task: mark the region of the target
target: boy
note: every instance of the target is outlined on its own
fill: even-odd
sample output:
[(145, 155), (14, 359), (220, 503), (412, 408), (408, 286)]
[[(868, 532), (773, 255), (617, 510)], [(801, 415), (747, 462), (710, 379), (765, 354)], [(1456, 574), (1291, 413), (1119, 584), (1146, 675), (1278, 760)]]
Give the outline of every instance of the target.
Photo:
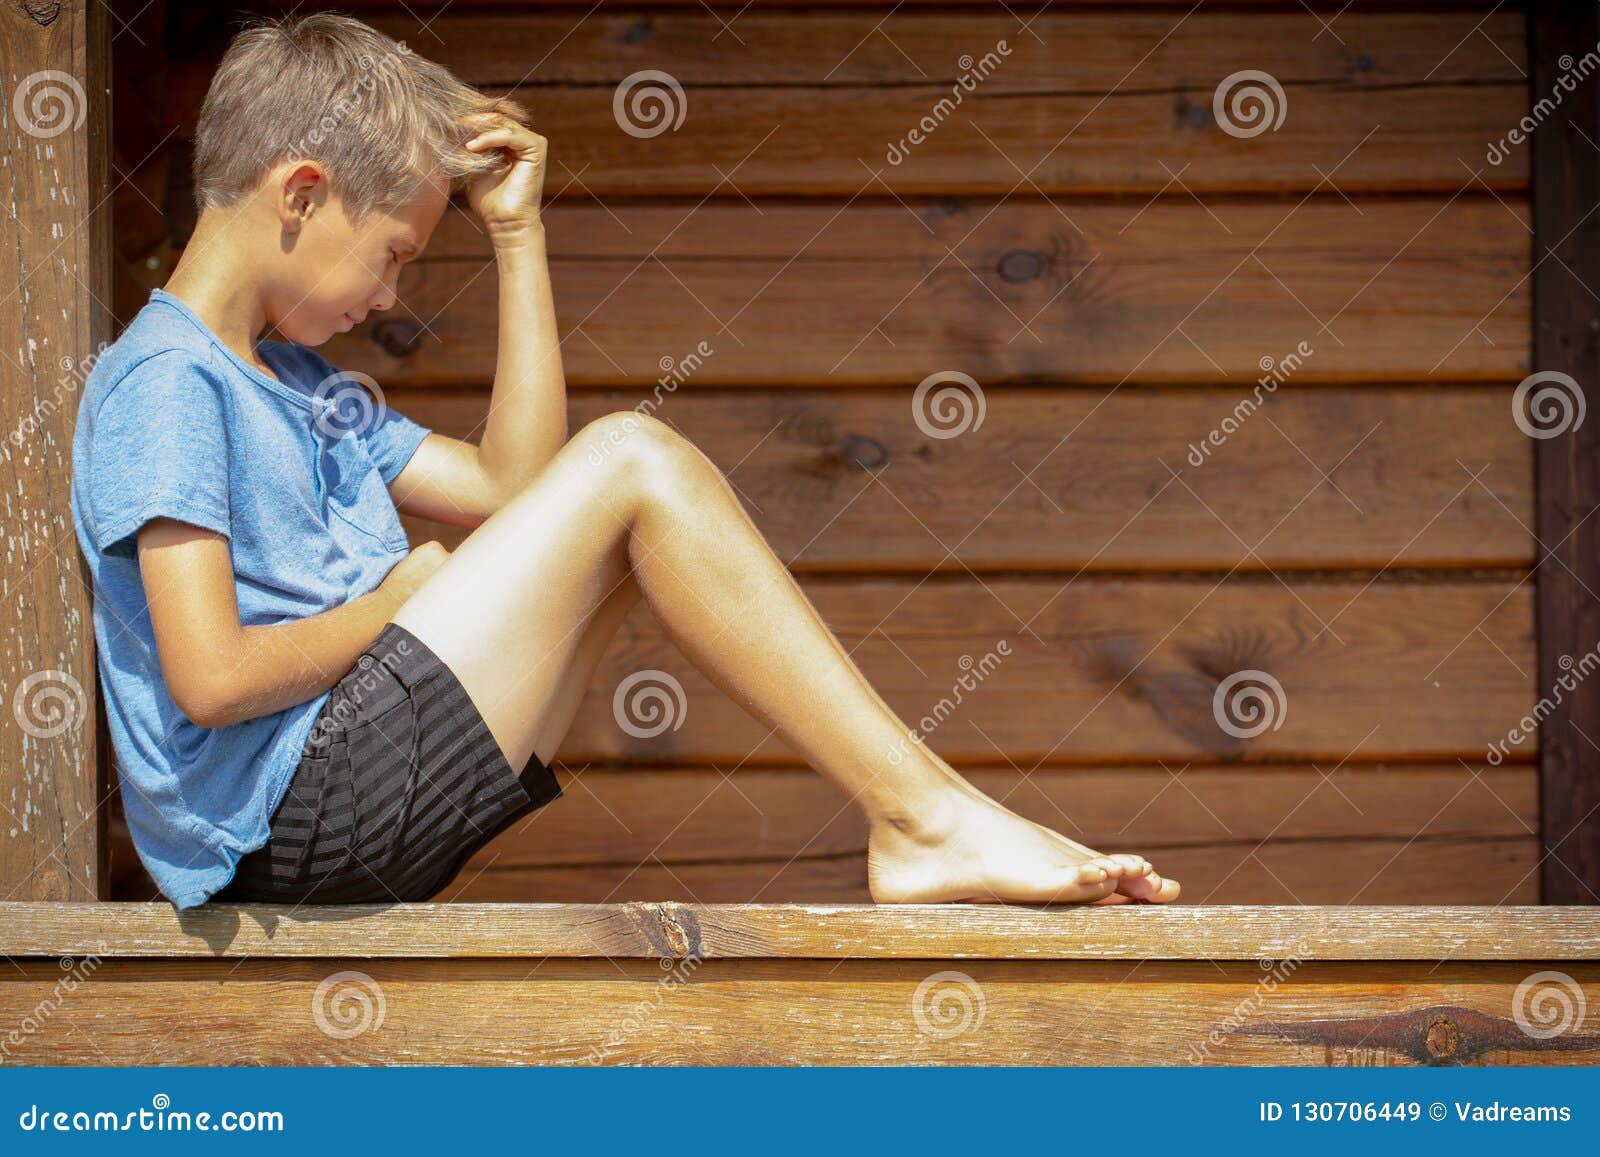
[[(139, 854), (165, 896), (182, 909), (214, 899), (336, 903), (425, 900), (445, 887), (470, 855), (514, 821), (562, 795), (550, 764), (611, 635), (641, 598), (710, 680), (783, 736), (868, 812), (870, 889), (877, 901), (1171, 901), (1179, 890), (1136, 854), (1102, 855), (1004, 809), (916, 743), (840, 647), (710, 461), (662, 421), (630, 412), (607, 415), (568, 439), (564, 386), (540, 209), (547, 146), (515, 102), (493, 101), (355, 19), (323, 13), (246, 26), (226, 52), (201, 110), (195, 168), (199, 223), (176, 269), (91, 373), (78, 415), (72, 496), (75, 529), (94, 576), (98, 654), (128, 819)], [(488, 419), (477, 444), (432, 432), (368, 394), (310, 348), (396, 304), (399, 269), (419, 254), (459, 188), (492, 244), (500, 283), (499, 351)], [(473, 529), (453, 556), (434, 542), (409, 552), (399, 510)], [(270, 326), (288, 341), (257, 339)]]

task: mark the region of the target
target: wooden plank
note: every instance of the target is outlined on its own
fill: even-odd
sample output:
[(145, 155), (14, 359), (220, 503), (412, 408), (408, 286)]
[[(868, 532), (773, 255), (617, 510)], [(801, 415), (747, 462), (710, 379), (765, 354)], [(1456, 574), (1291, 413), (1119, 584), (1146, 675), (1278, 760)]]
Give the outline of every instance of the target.
[[(1303, 12), (1043, 13), (1024, 30), (1010, 12), (746, 12), (731, 33), (727, 15), (705, 11), (583, 15), (386, 14), (385, 29), (425, 55), (441, 58), (492, 93), (513, 92), (553, 143), (548, 195), (713, 197), (992, 194), (1173, 193), (1176, 181), (1194, 193), (1433, 190), (1454, 193), (1472, 179), (1503, 193), (1526, 188), (1527, 155), (1516, 147), (1497, 165), (1481, 158), (1525, 112), (1525, 35), (1517, 13), (1355, 13), (1332, 36)], [(1219, 83), (1244, 69), (1265, 70), (1279, 85), (1266, 99), (1283, 114), (1274, 130), (1257, 134), (1249, 109), (1228, 132), (1213, 111)], [(168, 101), (179, 135), (190, 136), (212, 61), (191, 61), (180, 96)], [(659, 81), (628, 86), (634, 97), (654, 89), (665, 105), (617, 113), (618, 86), (645, 68), (670, 72), (676, 90)]]
[[(1189, 201), (1052, 205), (1035, 201), (674, 204), (556, 203), (547, 213), (551, 267), (566, 379), (573, 386), (884, 386), (910, 393), (928, 375), (959, 370), (987, 389), (1000, 384), (1106, 383), (1224, 384), (1249, 391), (1264, 377), (1292, 383), (1516, 380), (1527, 372), (1529, 351), (1525, 206), (1514, 200), (1427, 198), (1395, 200), (1230, 201), (1202, 207)], [(497, 277), (475, 226), (452, 209), (421, 260), (401, 274), (398, 307), (326, 342), (322, 350), (335, 364), (371, 374), (386, 388), (402, 385), (489, 385), (497, 340)]]
[[(1587, 99), (1557, 102), (1532, 137), (1537, 174), (1534, 191), (1535, 261), (1531, 279), (1535, 304), (1535, 373), (1526, 380), (1529, 406), (1518, 415), (1534, 433), (1538, 502), (1538, 685), (1546, 715), (1539, 731), (1546, 850), (1543, 878), (1546, 899), (1553, 903), (1600, 903), (1600, 706), (1600, 687), (1584, 680), (1600, 642), (1600, 524), (1592, 517), (1600, 505), (1600, 420), (1583, 421), (1584, 393), (1600, 381), (1600, 352), (1593, 339), (1600, 322), (1591, 287), (1600, 277), (1599, 169), (1589, 140), (1600, 132), (1600, 112), (1590, 92)], [(1561, 63), (1567, 53), (1586, 54), (1600, 37), (1600, 21), (1591, 5), (1538, 5), (1532, 24), (1534, 100), (1559, 91), (1558, 82), (1571, 71)]]
[[(951, 763), (981, 766), (999, 751), (1021, 767), (1128, 762), (1338, 761), (1489, 759), (1490, 744), (1499, 741), (1509, 762), (1531, 762), (1533, 745), (1506, 740), (1532, 702), (1532, 595), (1524, 582), (1336, 579), (1282, 583), (1275, 579), (948, 579), (937, 576), (925, 580), (803, 578), (801, 588), (896, 714)], [(627, 619), (604, 657), (558, 754), (571, 766), (591, 761), (747, 766), (794, 765), (795, 751), (700, 675), (642, 606)], [(619, 726), (612, 699), (623, 679), (645, 668), (663, 672), (682, 689), (672, 726), (654, 736)], [(1215, 705), (1222, 681), (1248, 670), (1264, 671), (1282, 687), (1281, 705), (1262, 718), (1260, 735), (1242, 735), (1256, 723), (1230, 714), (1228, 693)], [(791, 678), (805, 686), (810, 673), (797, 668)]]
[[(1038, 387), (985, 389), (986, 419), (957, 438), (937, 438), (917, 425), (905, 393), (852, 390), (682, 390), (655, 406), (645, 391), (574, 391), (568, 402), (571, 431), (609, 412), (641, 408), (672, 424), (723, 468), (774, 549), (796, 573), (1178, 570), (1283, 571), (1327, 567), (1532, 567), (1532, 447), (1508, 417), (1512, 390), (1506, 387), (1283, 389), (1242, 420), (1234, 415), (1241, 395), (1222, 389), (1092, 391)], [(444, 434), (477, 441), (488, 415), (489, 393), (480, 388), (388, 391), (385, 404)], [(469, 533), (464, 528), (407, 516), (412, 543), (437, 539), (453, 549)]]
[[(1291, 765), (1218, 768), (963, 769), (970, 782), (1019, 813), (1101, 851), (1140, 851), (1184, 885), (1186, 901), (1212, 903), (1475, 904), (1537, 901), (1537, 777), (1533, 767), (1367, 766), (1347, 763), (1337, 769)], [(442, 902), (607, 902), (672, 899), (688, 902), (868, 902), (865, 819), (827, 781), (807, 768), (562, 768), (563, 800), (518, 824), (477, 854), (435, 899)], [(158, 900), (159, 894), (140, 866), (124, 825), (113, 823), (111, 844), (121, 872), (112, 883), (117, 900)]]
[[(1600, 1061), (1600, 1035), (1578, 1017), (1533, 1003), (1554, 995), (1580, 1010), (1600, 999), (1600, 966), (1561, 963), (1561, 980), (1527, 983), (1551, 960), (1342, 963), (1265, 957), (1258, 961), (1044, 960), (913, 961), (900, 960), (668, 962), (633, 960), (403, 960), (85, 961), (65, 973), (55, 960), (20, 964), (0, 978), (0, 1019), (21, 1029), (0, 1043), (0, 1063), (96, 1065), (519, 1064), (778, 1065), (810, 1064), (1257, 1065), (1575, 1065)], [(62, 996), (63, 976), (87, 978)]]
[(1348, 906), (1030, 905), (578, 904), (206, 905), (180, 913), (169, 904), (4, 902), (0, 904), (0, 953), (17, 958), (93, 954), (101, 958), (130, 957), (466, 957), (921, 959), (1049, 959), (1248, 960), (1294, 956), (1303, 960), (1595, 961), (1600, 958), (1600, 912), (1584, 906)]
[[(1157, 849), (1123, 838), (1103, 842), (1104, 849), (1147, 852), (1159, 871), (1181, 881), (1184, 902), (1250, 905), (1307, 904), (1372, 904), (1417, 906), (1538, 903), (1539, 844), (1536, 836), (1444, 835), (1437, 831), (1421, 837), (1286, 840), (1270, 839), (1232, 844), (1211, 840), (1199, 845)], [(613, 903), (627, 901), (702, 903), (871, 903), (865, 855), (852, 853), (763, 860), (677, 861), (663, 853), (634, 861), (619, 858), (582, 866), (502, 867), (496, 861), (470, 866), (431, 900), (444, 903)], [(127, 898), (160, 899), (152, 890)]]
[(14, 223), (0, 234), (0, 261), (14, 273), (0, 308), (0, 347), (6, 387), (0, 391), (0, 488), (4, 493), (5, 557), (0, 562), (0, 676), (7, 721), (0, 748), (0, 894), (14, 899), (81, 900), (103, 895), (105, 864), (99, 830), (96, 679), (89, 589), (69, 515), (70, 451), (80, 389), (94, 354), (110, 341), (111, 219), (103, 201), (110, 186), (108, 11), (105, 5), (75, 1), (49, 6), (6, 5), (0, 19), (9, 83), (4, 196)]

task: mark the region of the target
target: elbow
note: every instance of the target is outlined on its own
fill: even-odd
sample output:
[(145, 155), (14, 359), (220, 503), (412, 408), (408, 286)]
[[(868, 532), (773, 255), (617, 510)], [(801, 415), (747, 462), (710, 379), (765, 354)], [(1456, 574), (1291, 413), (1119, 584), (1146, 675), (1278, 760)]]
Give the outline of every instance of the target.
[(173, 687), (173, 700), (177, 707), (190, 722), (201, 728), (212, 729), (227, 726), (240, 721), (237, 712), (237, 705), (215, 687)]

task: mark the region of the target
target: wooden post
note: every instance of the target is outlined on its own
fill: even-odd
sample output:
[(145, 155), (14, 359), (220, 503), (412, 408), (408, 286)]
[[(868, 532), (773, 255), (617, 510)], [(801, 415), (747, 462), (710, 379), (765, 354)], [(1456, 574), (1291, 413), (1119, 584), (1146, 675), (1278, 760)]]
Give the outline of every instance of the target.
[(102, 897), (104, 843), (100, 828), (95, 656), (88, 577), (76, 542), (69, 503), (72, 432), (84, 377), (95, 353), (111, 340), (110, 133), (108, 10), (99, 0), (66, 0), (52, 5), (9, 0), (1, 17), (4, 47), (5, 198), (15, 216), (0, 233), (0, 252), (9, 275), (0, 282), (0, 371), (4, 376), (0, 397), (0, 518), (5, 544), (0, 560), (0, 677), (5, 723), (0, 741), (0, 898), (88, 901)]
[(1600, 643), (1600, 487), (1600, 415), (1584, 412), (1600, 400), (1600, 313), (1595, 296), (1600, 274), (1600, 78), (1590, 71), (1600, 31), (1594, 4), (1574, 2), (1534, 4), (1530, 15), (1533, 221), (1534, 378), (1553, 371), (1571, 378), (1532, 380), (1528, 400), (1544, 389), (1549, 404), (1566, 397), (1566, 407), (1552, 406), (1534, 427), (1541, 434), (1536, 443), (1539, 690), (1555, 708), (1541, 726), (1542, 898), (1547, 905), (1600, 903), (1600, 677), (1588, 678), (1584, 657)]

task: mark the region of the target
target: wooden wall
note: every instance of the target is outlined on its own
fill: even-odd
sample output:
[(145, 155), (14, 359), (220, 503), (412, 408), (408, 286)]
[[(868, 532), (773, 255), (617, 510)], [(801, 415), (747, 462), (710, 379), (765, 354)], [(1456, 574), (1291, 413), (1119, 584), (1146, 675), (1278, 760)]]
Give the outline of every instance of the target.
[[(552, 143), (547, 219), (573, 424), (643, 402), (703, 341), (712, 351), (655, 409), (721, 465), (778, 551), (887, 701), (913, 725), (1004, 639), (1012, 652), (928, 739), (934, 748), (1011, 807), (1098, 849), (1143, 851), (1197, 903), (1522, 904), (1539, 901), (1535, 743), (1485, 758), (1536, 700), (1532, 444), (1512, 419), (1512, 389), (1530, 370), (1529, 164), (1525, 145), (1488, 158), (1528, 105), (1525, 12), (1500, 6), (1105, 5), (737, 6), (501, 4), (441, 10), (342, 4), (487, 89), (516, 92)], [(468, 900), (865, 900), (864, 827), (845, 799), (692, 669), (641, 607), (624, 627), (559, 753), (568, 795), (477, 856), (447, 895)], [(127, 318), (166, 276), (191, 223), (187, 142), (226, 29), (227, 10), (150, 6), (117, 41), (118, 313)], [(335, 364), (372, 374), (400, 411), (458, 438), (482, 431), (495, 352), (495, 272), (477, 229), (452, 208), (388, 316), (322, 347)], [(611, 697), (622, 678), (645, 667), (668, 670), (688, 693), (682, 728), (642, 741), (617, 727)], [(669, 72), (684, 92), (682, 125), (651, 137), (623, 132), (612, 107), (620, 83), (645, 68)], [(1281, 88), (1282, 124), (1255, 136), (1227, 132), (1213, 113), (1219, 82), (1245, 68), (1268, 72)], [(1264, 670), (1284, 689), (1271, 728), (1243, 739), (1219, 726), (1213, 696), (1231, 674)], [(984, 420), (954, 437), (913, 412), (917, 384), (943, 371), (970, 375), (983, 399)], [(898, 165), (885, 155), (1000, 40), (1010, 54)], [(1193, 450), (1272, 374), (1287, 378), (1208, 455)], [(149, 894), (123, 841), (121, 895)], [(412, 537), (459, 541), (461, 531), (411, 520)]]

